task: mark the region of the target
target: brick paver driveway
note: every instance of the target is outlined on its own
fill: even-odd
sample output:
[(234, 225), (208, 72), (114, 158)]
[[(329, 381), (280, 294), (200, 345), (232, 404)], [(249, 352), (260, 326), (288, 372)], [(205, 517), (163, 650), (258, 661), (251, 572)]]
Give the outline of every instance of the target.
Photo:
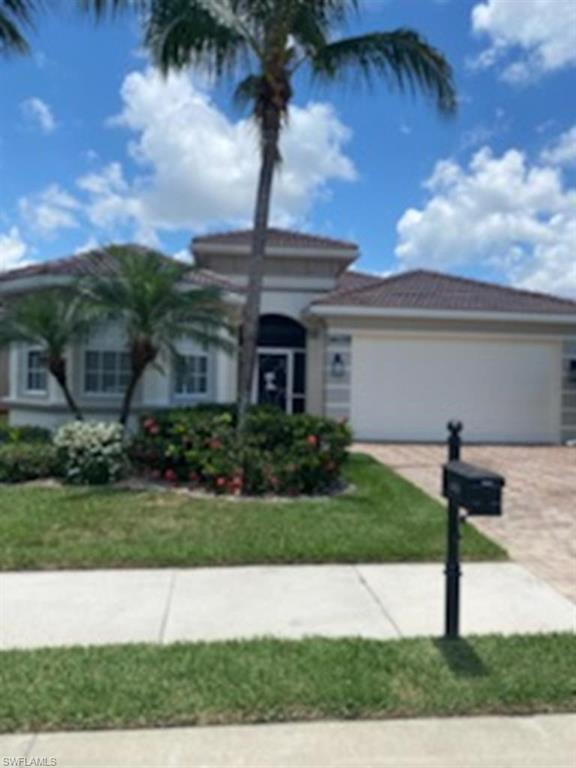
[[(553, 585), (565, 595), (576, 601), (576, 447), (464, 446), (462, 459), (504, 474), (507, 482), (504, 499), (504, 515), (500, 518), (474, 518), (474, 523), (481, 530), (502, 544), (513, 558)], [(356, 444), (354, 448), (370, 454), (434, 496), (439, 496), (441, 472), (440, 467), (445, 460), (446, 448), (438, 445)]]

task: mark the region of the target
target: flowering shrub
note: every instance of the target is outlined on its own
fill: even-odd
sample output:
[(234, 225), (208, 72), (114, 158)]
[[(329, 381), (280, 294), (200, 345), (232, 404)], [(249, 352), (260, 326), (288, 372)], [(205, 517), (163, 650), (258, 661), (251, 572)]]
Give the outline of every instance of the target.
[(351, 432), (346, 424), (310, 415), (287, 415), (275, 408), (259, 407), (250, 409), (242, 436), (238, 437), (235, 427), (235, 416), (233, 408), (213, 406), (154, 413), (143, 417), (139, 434), (131, 446), (131, 458), (136, 466), (153, 478), (171, 483), (181, 483), (223, 494), (242, 494), (257, 495), (269, 493), (284, 495), (317, 494), (330, 490), (338, 481), (351, 439)]
[(127, 460), (122, 427), (118, 423), (72, 422), (60, 427), (54, 438), (54, 442), (66, 481), (73, 484), (98, 485), (114, 482), (122, 477), (127, 467)]

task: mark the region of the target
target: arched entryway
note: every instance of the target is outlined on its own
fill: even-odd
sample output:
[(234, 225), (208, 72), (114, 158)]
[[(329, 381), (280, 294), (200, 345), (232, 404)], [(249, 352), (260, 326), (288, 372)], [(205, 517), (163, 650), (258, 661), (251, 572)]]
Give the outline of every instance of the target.
[(275, 314), (266, 314), (260, 318), (257, 367), (255, 387), (255, 398), (258, 403), (275, 405), (289, 413), (303, 413), (306, 409), (306, 329), (301, 323), (289, 317)]

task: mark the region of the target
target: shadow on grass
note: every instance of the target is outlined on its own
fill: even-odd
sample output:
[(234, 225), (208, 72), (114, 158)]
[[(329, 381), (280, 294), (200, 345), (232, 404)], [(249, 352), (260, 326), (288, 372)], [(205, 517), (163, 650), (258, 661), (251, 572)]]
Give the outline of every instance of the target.
[(454, 640), (450, 640), (443, 638), (433, 641), (447, 664), (455, 676), (467, 678), (489, 676), (489, 670), (475, 650), (466, 639), (461, 638)]

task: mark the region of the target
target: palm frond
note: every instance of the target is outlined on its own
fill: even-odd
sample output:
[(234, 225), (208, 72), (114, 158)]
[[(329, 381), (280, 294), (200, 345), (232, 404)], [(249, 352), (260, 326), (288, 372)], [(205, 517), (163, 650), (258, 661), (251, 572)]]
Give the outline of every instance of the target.
[(359, 75), (370, 84), (376, 76), (384, 77), (391, 86), (395, 86), (402, 90), (420, 91), (433, 98), (439, 111), (447, 115), (454, 113), (457, 107), (457, 101), (452, 70), (445, 57), (436, 49), (430, 45), (416, 32), (406, 29), (400, 29), (389, 33), (375, 33), (334, 42), (319, 50), (311, 61), (313, 73), (318, 78), (332, 80), (348, 75)]
[(33, 15), (41, 9), (41, 0), (0, 0), (0, 55), (7, 55), (11, 53), (26, 54), (29, 50), (29, 46), (25, 36), (24, 30), (33, 28)]
[(67, 347), (73, 342), (86, 336), (92, 324), (92, 319), (87, 308), (73, 287), (68, 289), (58, 288), (45, 290), (39, 295), (30, 295), (8, 304), (4, 313), (0, 319), (0, 347), (15, 342), (26, 343), (40, 346), (52, 355), (63, 355)]
[(214, 288), (187, 288), (182, 279), (191, 268), (156, 251), (117, 246), (113, 246), (106, 249), (116, 267), (109, 274), (88, 278), (83, 282), (82, 293), (87, 303), (92, 306), (102, 322), (114, 321), (120, 324), (126, 334), (128, 345), (146, 338), (150, 346), (160, 349), (168, 347), (176, 339), (194, 335), (197, 331), (208, 332), (218, 335), (227, 328), (227, 316), (220, 289)]
[(81, 11), (94, 15), (98, 20), (107, 16), (114, 16), (126, 11), (146, 11), (149, 6), (149, 0), (77, 0), (78, 6)]
[(201, 67), (209, 73), (218, 76), (233, 70), (242, 57), (246, 57), (254, 42), (240, 15), (235, 13), (235, 4), (230, 0), (151, 0), (150, 13), (146, 24), (145, 43), (156, 65), (165, 74), (174, 69), (181, 69), (192, 65)]

